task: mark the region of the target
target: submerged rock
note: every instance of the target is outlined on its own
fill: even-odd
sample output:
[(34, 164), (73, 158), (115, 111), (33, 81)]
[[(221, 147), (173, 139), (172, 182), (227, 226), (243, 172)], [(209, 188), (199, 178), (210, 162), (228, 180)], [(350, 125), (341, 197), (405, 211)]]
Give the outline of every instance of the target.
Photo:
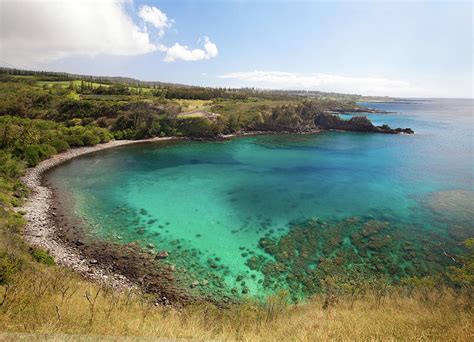
[(169, 255), (170, 254), (166, 251), (161, 251), (156, 254), (155, 259), (159, 260), (160, 259), (164, 259), (168, 257)]

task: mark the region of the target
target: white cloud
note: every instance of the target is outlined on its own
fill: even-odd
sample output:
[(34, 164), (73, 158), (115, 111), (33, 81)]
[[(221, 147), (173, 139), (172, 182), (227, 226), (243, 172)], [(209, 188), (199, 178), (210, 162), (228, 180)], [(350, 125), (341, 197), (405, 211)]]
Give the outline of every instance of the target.
[(381, 95), (406, 96), (415, 92), (422, 92), (423, 89), (416, 87), (409, 82), (405, 81), (374, 77), (353, 77), (324, 74), (311, 74), (305, 75), (287, 72), (275, 71), (252, 71), (248, 72), (235, 72), (217, 76), (222, 79), (237, 80), (247, 85), (251, 85), (266, 88), (293, 89), (302, 89), (326, 91), (330, 92), (353, 93), (372, 95)]
[(151, 41), (149, 34), (139, 28), (125, 11), (123, 0), (108, 0), (94, 1), (90, 0), (72, 1), (64, 1), (1, 0), (1, 28), (0, 32), (1, 48), (1, 59), (14, 63), (27, 66), (32, 63), (50, 61), (73, 55), (87, 55), (92, 56), (100, 54), (121, 55), (121, 56), (138, 55), (155, 51), (156, 47)]
[(195, 61), (209, 59), (214, 58), (218, 55), (218, 51), (217, 47), (214, 43), (210, 41), (208, 37), (204, 37), (204, 49), (191, 49), (187, 46), (176, 43), (172, 46), (168, 48), (161, 46), (162, 50), (166, 51), (165, 62), (173, 62), (177, 60), (191, 61)]
[(165, 61), (171, 61), (179, 59), (188, 60), (210, 59), (217, 55), (217, 47), (206, 38), (204, 48), (192, 50), (178, 43), (169, 48), (157, 42), (157, 38), (163, 36), (165, 29), (171, 27), (173, 22), (166, 14), (156, 7), (144, 5), (140, 7), (137, 14), (139, 19), (135, 22), (128, 11), (133, 11), (133, 0), (0, 0), (0, 59), (23, 68), (30, 68), (70, 56), (93, 56), (100, 55), (129, 56), (140, 55), (156, 51), (166, 52)]
[(166, 14), (156, 7), (152, 6), (145, 5), (141, 6), (138, 15), (144, 22), (149, 23), (159, 30), (159, 35), (161, 38), (164, 34), (164, 29), (170, 27), (172, 23), (168, 18)]
[(210, 41), (208, 37), (205, 36), (204, 38), (205, 42), (204, 46), (206, 52), (209, 57), (210, 58), (214, 58), (218, 55), (218, 51), (217, 47), (214, 43)]

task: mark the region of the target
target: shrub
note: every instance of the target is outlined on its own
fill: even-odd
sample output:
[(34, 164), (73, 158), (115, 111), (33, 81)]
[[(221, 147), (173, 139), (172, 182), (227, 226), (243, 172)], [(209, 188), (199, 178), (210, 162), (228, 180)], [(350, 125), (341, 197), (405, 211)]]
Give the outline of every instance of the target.
[(31, 145), (25, 148), (24, 157), (29, 167), (30, 166), (36, 166), (40, 161), (45, 159), (52, 155), (57, 153), (56, 149), (52, 146), (48, 144), (43, 144), (39, 145)]
[(24, 158), (29, 166), (35, 166), (40, 162), (39, 151), (39, 146), (37, 145), (32, 145), (27, 147), (24, 153)]
[(101, 141), (100, 137), (96, 135), (92, 132), (87, 130), (83, 133), (82, 138), (83, 144), (87, 146), (88, 145), (94, 145), (100, 143)]
[(197, 137), (206, 137), (214, 135), (211, 128), (211, 123), (208, 119), (204, 118), (197, 117), (195, 118), (184, 118), (177, 121), (178, 129), (182, 134), (186, 136)]
[(50, 141), (51, 146), (52, 146), (59, 152), (66, 151), (70, 147), (67, 141), (63, 140), (58, 138)]
[(113, 135), (107, 129), (99, 127), (93, 127), (92, 130), (93, 134), (97, 135), (99, 138), (101, 143), (104, 143), (110, 141), (113, 137)]
[(31, 254), (36, 261), (43, 264), (50, 266), (54, 266), (55, 264), (54, 258), (48, 254), (48, 252), (41, 249), (34, 249), (31, 253)]
[(73, 135), (68, 135), (65, 137), (66, 141), (70, 146), (74, 147), (83, 146), (84, 144), (80, 136), (79, 135), (71, 134)]
[(13, 274), (20, 270), (21, 266), (21, 261), (10, 255), (5, 252), (0, 252), (0, 285), (4, 285), (9, 283), (12, 279)]
[(2, 150), (1, 152), (0, 150), (0, 175), (1, 175), (8, 178), (14, 178), (18, 177), (23, 173), (24, 163), (20, 161), (14, 159), (10, 153)]

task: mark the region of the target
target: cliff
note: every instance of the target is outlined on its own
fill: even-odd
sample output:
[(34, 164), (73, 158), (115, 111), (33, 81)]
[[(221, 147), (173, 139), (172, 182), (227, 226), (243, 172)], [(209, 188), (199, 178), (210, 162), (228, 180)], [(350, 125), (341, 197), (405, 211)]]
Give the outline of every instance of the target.
[(315, 116), (314, 122), (316, 126), (323, 130), (338, 130), (345, 131), (364, 132), (381, 133), (396, 134), (403, 133), (408, 134), (412, 134), (415, 132), (410, 128), (396, 128), (394, 129), (387, 125), (377, 126), (373, 125), (371, 121), (365, 117), (353, 117), (348, 120), (341, 119), (339, 116), (330, 114), (319, 114)]

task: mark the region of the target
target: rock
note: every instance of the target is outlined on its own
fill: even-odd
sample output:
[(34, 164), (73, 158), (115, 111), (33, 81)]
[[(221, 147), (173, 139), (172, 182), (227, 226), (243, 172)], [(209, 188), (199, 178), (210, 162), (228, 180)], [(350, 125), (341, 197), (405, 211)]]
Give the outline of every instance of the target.
[(158, 253), (157, 253), (155, 257), (155, 259), (166, 259), (169, 255), (170, 254), (166, 251), (162, 251)]
[(355, 116), (348, 120), (341, 119), (338, 115), (324, 114), (320, 113), (315, 118), (315, 124), (322, 129), (332, 129), (346, 131), (366, 132), (381, 133), (396, 134), (403, 133), (408, 134), (412, 134), (415, 132), (409, 128), (399, 128), (393, 129), (387, 125), (377, 126), (373, 125), (371, 121), (364, 116)]
[(149, 243), (145, 246), (149, 249), (154, 249), (155, 246), (153, 244)]
[(190, 286), (192, 288), (194, 288), (199, 285), (199, 282), (197, 281), (193, 281)]
[(98, 263), (99, 262), (95, 259), (91, 259), (89, 262), (90, 264), (94, 264), (93, 265)]

